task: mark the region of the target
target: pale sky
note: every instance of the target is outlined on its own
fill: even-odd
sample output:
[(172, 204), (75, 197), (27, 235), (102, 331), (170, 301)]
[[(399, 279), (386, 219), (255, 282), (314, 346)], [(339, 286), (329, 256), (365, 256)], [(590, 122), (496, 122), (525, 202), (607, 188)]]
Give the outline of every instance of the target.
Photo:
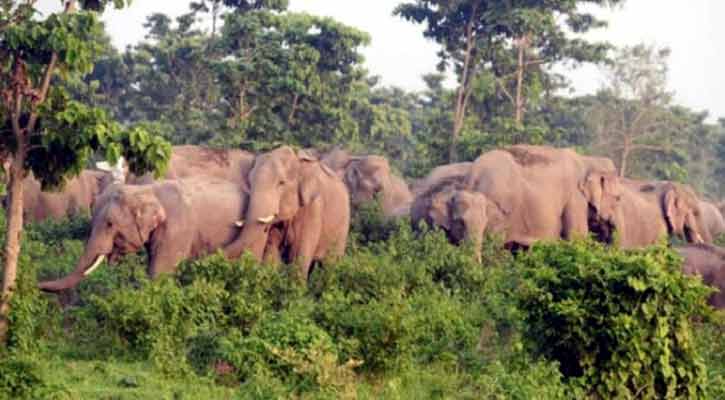
[[(628, 0), (625, 6), (596, 12), (610, 22), (609, 28), (589, 34), (590, 39), (607, 40), (618, 46), (646, 43), (671, 48), (670, 69), (670, 87), (676, 94), (676, 102), (697, 110), (709, 110), (713, 119), (725, 116), (725, 24), (725, 0)], [(381, 76), (384, 85), (394, 85), (410, 90), (418, 90), (424, 87), (421, 76), (435, 70), (437, 45), (422, 36), (422, 28), (391, 15), (399, 0), (291, 0), (291, 10), (333, 17), (342, 22), (368, 32), (372, 38), (371, 45), (363, 50), (366, 68), (373, 74)], [(108, 10), (103, 18), (115, 44), (120, 50), (142, 39), (145, 33), (142, 27), (145, 17), (154, 12), (162, 12), (174, 17), (188, 11), (188, 0), (134, 0), (131, 7), (123, 10)], [(601, 75), (596, 67), (584, 67), (565, 74), (572, 80), (576, 94), (592, 93), (601, 84)], [(58, 9), (59, 0), (39, 0), (42, 10)]]

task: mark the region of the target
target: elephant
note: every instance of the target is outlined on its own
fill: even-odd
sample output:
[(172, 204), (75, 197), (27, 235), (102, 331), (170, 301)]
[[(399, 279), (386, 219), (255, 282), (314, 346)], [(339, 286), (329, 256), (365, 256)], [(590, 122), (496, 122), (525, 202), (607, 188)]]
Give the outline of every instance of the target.
[(24, 200), (23, 204), (24, 220), (28, 222), (38, 222), (48, 219), (59, 219), (91, 210), (98, 195), (113, 182), (112, 176), (106, 172), (91, 170), (83, 170), (78, 176), (68, 180), (63, 189), (57, 192), (49, 191), (42, 191), (41, 183), (31, 175), (25, 178), (23, 189)]
[(642, 196), (649, 201), (659, 205), (668, 228), (669, 235), (683, 237), (688, 243), (712, 243), (712, 238), (706, 227), (699, 201), (693, 189), (687, 185), (668, 181), (642, 181), (624, 178), (622, 181), (624, 185), (639, 191)]
[(471, 162), (461, 162), (459, 163), (455, 163), (439, 166), (430, 171), (427, 176), (414, 183), (412, 191), (415, 196), (416, 196), (425, 192), (438, 182), (442, 181), (449, 178), (462, 177), (468, 173), (472, 164)]
[[(236, 149), (215, 149), (199, 146), (189, 145), (173, 146), (167, 170), (163, 179), (178, 179), (202, 176), (218, 178), (240, 184), (244, 183), (254, 161), (255, 155), (247, 151)], [(139, 185), (153, 183), (155, 180), (152, 174), (147, 174), (137, 177), (132, 174), (128, 174), (126, 183)]]
[(704, 222), (711, 238), (713, 239), (725, 232), (725, 220), (719, 208), (712, 202), (701, 200), (699, 203)]
[(684, 258), (683, 271), (686, 275), (700, 275), (704, 283), (715, 288), (719, 291), (712, 294), (708, 300), (708, 303), (715, 308), (720, 310), (725, 309), (725, 249), (707, 244), (697, 244), (678, 247), (674, 249)]
[(605, 174), (594, 172), (589, 174), (586, 180), (580, 185), (580, 189), (587, 200), (590, 208), (590, 224), (603, 241), (612, 243), (614, 231), (619, 237), (619, 246), (623, 248), (634, 248), (650, 245), (669, 236), (682, 236), (689, 242), (702, 243), (710, 240), (710, 236), (704, 227), (698, 202), (692, 190), (683, 185), (664, 181), (646, 182), (623, 178), (611, 173)]
[(374, 155), (352, 156), (344, 150), (336, 149), (323, 155), (321, 161), (342, 177), (347, 188), (353, 205), (357, 205), (373, 200), (377, 194), (381, 194), (381, 204), (384, 215), (391, 217), (406, 215), (413, 197), (405, 181), (392, 173), (388, 160), (383, 157)]
[(490, 151), (479, 156), (473, 163), (465, 179), (465, 189), (485, 194), (489, 202), (493, 203), (506, 221), (499, 229), (504, 235), (507, 246), (515, 247), (520, 246), (526, 247), (538, 240), (568, 239), (588, 235), (588, 203), (578, 188), (580, 180), (586, 175), (587, 171), (596, 167), (569, 149), (560, 149), (544, 146), (518, 145), (498, 150)]
[(462, 184), (462, 177), (453, 177), (441, 180), (416, 197), (411, 207), (411, 221), (415, 227), (423, 220), (428, 226), (441, 228), (445, 231), (450, 241), (456, 244), (466, 241), (473, 243), (476, 259), (481, 262), (481, 247), (484, 235), (489, 223), (489, 215), (496, 212), (496, 208), (490, 203), (482, 193), (465, 190)]
[(618, 246), (627, 249), (642, 247), (654, 244), (668, 236), (668, 226), (659, 203), (651, 201), (641, 194), (637, 188), (622, 184), (621, 180), (616, 173), (602, 173), (598, 171), (592, 171), (580, 185), (580, 189), (587, 200), (589, 205), (589, 223), (590, 229), (600, 241), (610, 244), (614, 244), (616, 232)]
[(40, 288), (45, 291), (54, 292), (73, 287), (92, 272), (108, 257), (112, 260), (126, 254), (136, 252), (144, 248), (148, 251), (148, 273), (153, 279), (161, 274), (174, 272), (178, 263), (183, 260), (196, 258), (217, 250), (232, 242), (239, 235), (239, 227), (234, 223), (242, 218), (248, 196), (238, 184), (218, 179), (191, 178), (177, 181), (161, 181), (146, 185), (114, 185), (101, 195), (92, 218), (91, 234), (74, 271), (64, 278), (40, 283)]
[(302, 279), (308, 279), (313, 261), (321, 261), (326, 257), (338, 257), (344, 254), (350, 223), (350, 198), (346, 187), (341, 178), (324, 163), (304, 150), (296, 151), (290, 147), (284, 146), (257, 156), (247, 178), (250, 191), (249, 202), (242, 231), (234, 242), (225, 247), (224, 251), (228, 258), (239, 257), (246, 249), (258, 260), (268, 257), (270, 241), (280, 248), (278, 256), (282, 260), (299, 265)]

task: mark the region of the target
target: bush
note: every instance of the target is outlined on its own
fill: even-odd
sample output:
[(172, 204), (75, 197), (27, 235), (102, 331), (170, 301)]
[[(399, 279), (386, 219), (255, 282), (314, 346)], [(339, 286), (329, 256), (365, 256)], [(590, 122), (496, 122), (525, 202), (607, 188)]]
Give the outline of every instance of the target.
[(54, 245), (59, 243), (63, 240), (75, 240), (84, 241), (89, 237), (91, 229), (91, 220), (89, 213), (78, 214), (78, 215), (58, 220), (49, 219), (40, 223), (33, 223), (29, 224), (25, 227), (27, 240), (37, 241), (49, 245)]
[(314, 318), (333, 338), (337, 344), (342, 358), (363, 360), (362, 370), (379, 372), (403, 367), (416, 363), (447, 359), (457, 360), (464, 356), (465, 350), (474, 348), (483, 321), (486, 317), (483, 306), (491, 288), (489, 277), (497, 272), (498, 268), (485, 269), (473, 260), (472, 251), (464, 251), (450, 244), (442, 233), (437, 231), (415, 235), (409, 225), (403, 225), (385, 242), (376, 243), (343, 260), (320, 277), (320, 299), (314, 311)]
[(524, 316), (524, 330), (526, 342), (532, 351), (558, 363), (564, 376), (582, 386), (590, 394), (606, 398), (703, 398), (705, 391), (706, 375), (703, 360), (696, 354), (690, 318), (707, 315), (706, 298), (709, 292), (701, 283), (680, 273), (681, 259), (666, 247), (658, 247), (636, 252), (620, 251), (589, 241), (536, 245), (517, 260), (523, 279), (519, 304)]
[(35, 399), (42, 398), (41, 393), (47, 388), (44, 382), (41, 378), (37, 366), (32, 362), (12, 357), (8, 358), (0, 356), (0, 398), (5, 399)]
[(397, 219), (389, 218), (384, 215), (379, 197), (376, 200), (357, 205), (351, 213), (350, 230), (348, 241), (348, 247), (355, 249), (377, 242), (381, 242), (387, 240), (397, 229), (400, 224), (408, 223), (407, 218)]

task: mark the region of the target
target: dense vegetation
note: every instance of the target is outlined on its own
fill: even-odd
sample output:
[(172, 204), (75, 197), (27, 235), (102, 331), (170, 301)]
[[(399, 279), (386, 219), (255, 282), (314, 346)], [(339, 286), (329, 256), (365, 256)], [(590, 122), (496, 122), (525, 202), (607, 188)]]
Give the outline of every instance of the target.
[[(88, 220), (78, 219), (32, 226), (24, 233), (6, 347), (0, 351), (0, 398), (56, 399), (361, 398), (486, 398), (503, 399), (634, 398), (725, 398), (725, 321), (705, 307), (707, 288), (680, 273), (680, 259), (665, 247), (622, 252), (587, 241), (539, 245), (513, 258), (494, 237), (486, 241), (483, 267), (473, 260), (471, 249), (452, 247), (440, 231), (413, 231), (406, 221), (388, 222), (372, 207), (355, 213), (347, 257), (314, 272), (309, 286), (301, 283), (292, 267), (259, 265), (249, 259), (230, 262), (217, 255), (181, 264), (179, 275), (148, 281), (142, 255), (126, 257), (118, 266), (101, 269), (74, 290), (57, 298), (37, 292), (36, 280), (62, 276), (73, 268), (88, 234)], [(323, 148), (341, 144), (353, 151), (385, 154), (406, 177), (418, 177), (451, 159), (468, 160), (493, 147), (514, 143), (546, 143), (611, 157), (626, 176), (686, 181), (706, 196), (722, 197), (720, 181), (725, 164), (725, 120), (711, 124), (706, 113), (675, 105), (666, 89), (667, 49), (639, 46), (613, 51), (607, 44), (572, 42), (551, 17), (556, 13), (567, 16), (567, 28), (580, 33), (600, 26), (600, 21), (576, 11), (577, 3), (606, 4), (602, 1), (512, 1), (501, 7), (477, 0), (459, 1), (462, 10), (437, 9), (467, 18), (481, 30), (501, 32), (493, 41), (475, 43), (473, 67), (464, 72), (466, 32), (451, 26), (429, 29), (427, 35), (444, 45), (439, 71), (423, 77), (427, 89), (419, 93), (383, 86), (365, 71), (360, 49), (370, 41), (367, 34), (332, 19), (287, 11), (286, 0), (206, 0), (191, 2), (191, 12), (174, 20), (163, 14), (148, 16), (145, 41), (122, 51), (113, 48), (93, 14), (65, 15), (23, 25), (33, 10), (0, 0), (0, 55), (32, 55), (28, 90), (36, 90), (52, 54), (59, 53), (62, 73), (56, 74), (45, 106), (29, 95), (26, 113), (39, 115), (46, 142), (34, 143), (27, 166), (52, 184), (77, 171), (99, 151), (112, 159), (124, 152), (138, 173), (163, 163), (169, 149), (153, 132), (176, 144), (187, 143), (261, 150), (285, 144)], [(595, 95), (561, 97), (569, 83), (548, 67), (563, 60), (604, 64), (611, 78)], [(448, 2), (425, 1), (402, 4), (395, 13), (415, 23), (439, 21), (426, 7)], [(30, 137), (31, 130), (10, 127), (11, 113), (0, 107), (3, 153), (16, 151), (14, 132)], [(0, 83), (7, 99), (27, 94), (5, 78)], [(100, 9), (115, 1), (81, 1), (82, 9)], [(4, 78), (22, 69), (7, 61), (0, 66)], [(459, 88), (451, 89), (444, 85), (446, 73), (457, 75)], [(214, 29), (202, 30), (199, 17), (212, 17)], [(538, 63), (541, 53), (553, 57)]]
[[(355, 240), (344, 260), (315, 271), (308, 287), (302, 284), (291, 267), (258, 265), (249, 259), (231, 262), (218, 255), (183, 264), (178, 275), (151, 282), (146, 278), (142, 256), (128, 257), (119, 265), (99, 270), (74, 291), (57, 298), (38, 293), (35, 278), (59, 277), (72, 269), (81, 250), (87, 222), (83, 219), (33, 226), (26, 233), (18, 295), (14, 299), (9, 347), (0, 360), (0, 397), (68, 399), (95, 398), (189, 399), (224, 398), (439, 398), (566, 399), (588, 395), (652, 398), (668, 395), (686, 398), (717, 398), (725, 393), (725, 325), (707, 310), (704, 300), (709, 290), (679, 272), (679, 258), (663, 247), (634, 252), (615, 251), (592, 242), (542, 244), (523, 256), (511, 257), (493, 237), (486, 242), (484, 267), (473, 261), (471, 249), (451, 246), (440, 231), (413, 232), (406, 223), (377, 226), (386, 238), (365, 236), (364, 231), (377, 224), (374, 209), (355, 222)], [(73, 304), (63, 311), (59, 303)]]

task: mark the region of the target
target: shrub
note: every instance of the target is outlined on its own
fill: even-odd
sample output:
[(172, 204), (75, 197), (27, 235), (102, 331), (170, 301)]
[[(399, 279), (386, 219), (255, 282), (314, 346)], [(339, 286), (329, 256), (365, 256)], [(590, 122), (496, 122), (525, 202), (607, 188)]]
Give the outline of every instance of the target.
[(12, 357), (7, 358), (0, 356), (0, 398), (5, 399), (34, 399), (41, 398), (41, 394), (46, 387), (45, 383), (41, 378), (37, 366), (32, 362)]
[[(205, 283), (217, 286), (222, 291), (220, 301), (222, 315), (218, 315), (214, 318), (227, 318), (228, 321), (219, 321), (235, 327), (241, 328), (243, 332), (248, 333), (257, 321), (266, 313), (281, 310), (296, 302), (303, 297), (305, 288), (299, 279), (295, 268), (287, 265), (271, 266), (259, 264), (250, 257), (244, 257), (237, 261), (229, 261), (220, 252), (204, 259), (185, 262), (180, 265), (178, 280), (183, 288)], [(201, 307), (207, 295), (201, 292), (191, 311), (197, 313), (197, 318), (203, 318), (204, 311)]]
[(494, 288), (489, 277), (499, 272), (497, 268), (485, 269), (473, 260), (471, 249), (464, 251), (450, 244), (441, 232), (435, 231), (414, 235), (409, 225), (403, 225), (385, 242), (376, 243), (358, 251), (327, 270), (320, 278), (319, 301), (314, 311), (314, 319), (334, 338), (343, 359), (353, 358), (363, 360), (362, 370), (380, 372), (416, 363), (447, 359), (457, 360), (464, 355), (466, 349), (474, 349), (485, 315), (483, 306), (490, 290)]
[(348, 245), (354, 249), (376, 242), (386, 241), (397, 229), (400, 224), (408, 223), (407, 219), (394, 219), (385, 217), (379, 198), (375, 200), (356, 205), (351, 214), (350, 230)]
[(208, 347), (214, 356), (216, 365), (230, 365), (239, 380), (246, 386), (246, 390), (268, 392), (268, 384), (279, 385), (294, 393), (318, 392), (332, 394), (343, 394), (349, 391), (355, 375), (351, 369), (357, 364), (352, 360), (341, 365), (336, 350), (329, 335), (308, 317), (303, 304), (302, 308), (294, 307), (278, 313), (269, 313), (262, 318), (248, 336), (237, 330), (215, 340), (215, 344)]
[(711, 399), (721, 399), (725, 398), (725, 312), (720, 311), (712, 320), (699, 323), (696, 331), (697, 353), (703, 356), (706, 366), (708, 376), (707, 393), (706, 398)]
[(620, 251), (589, 241), (536, 245), (516, 261), (524, 280), (520, 294), (520, 305), (525, 321), (523, 326), (527, 345), (535, 353), (558, 362), (565, 377), (583, 386), (588, 393), (605, 398), (702, 398), (705, 390), (705, 373), (703, 360), (696, 354), (690, 318), (708, 314), (705, 300), (709, 291), (696, 280), (684, 276), (680, 271), (681, 259), (667, 248), (658, 247), (636, 252)]
[(91, 229), (91, 221), (89, 213), (84, 213), (58, 220), (49, 219), (39, 223), (30, 223), (26, 228), (27, 239), (51, 245), (57, 244), (64, 240), (75, 240), (84, 241), (89, 237)]

